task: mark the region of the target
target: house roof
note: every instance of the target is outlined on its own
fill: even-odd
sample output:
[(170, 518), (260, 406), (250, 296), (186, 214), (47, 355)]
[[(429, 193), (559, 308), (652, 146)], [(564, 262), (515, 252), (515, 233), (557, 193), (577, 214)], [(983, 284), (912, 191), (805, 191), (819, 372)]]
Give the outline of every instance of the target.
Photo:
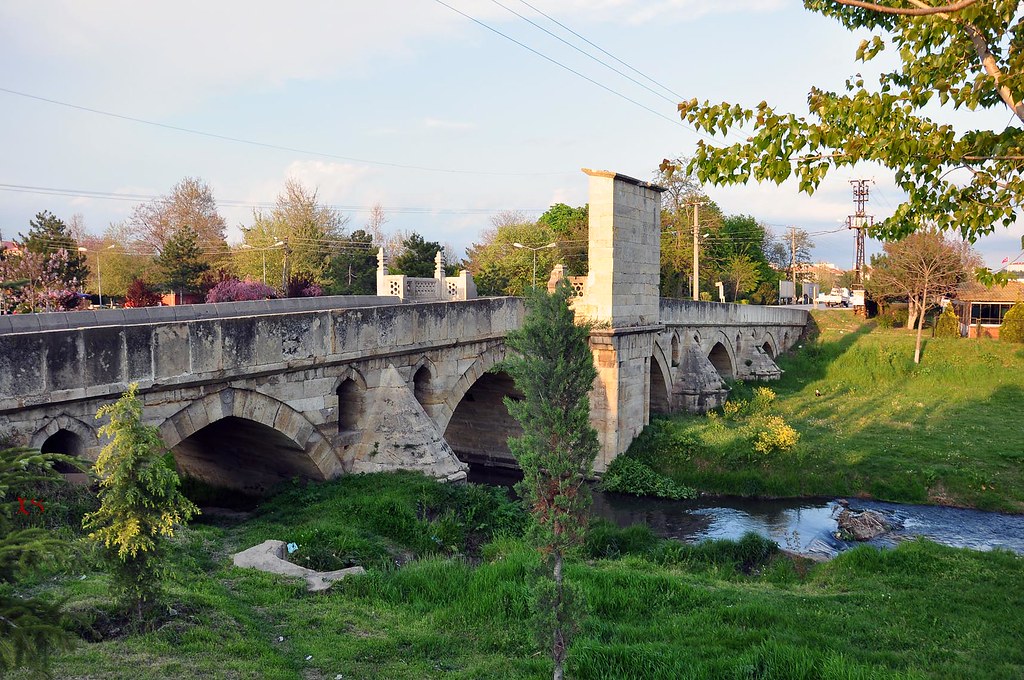
[(956, 291), (955, 299), (962, 301), (979, 302), (1008, 302), (1013, 303), (1024, 299), (1024, 282), (1016, 281), (1009, 281), (1006, 286), (995, 285), (990, 288), (976, 282), (961, 284)]

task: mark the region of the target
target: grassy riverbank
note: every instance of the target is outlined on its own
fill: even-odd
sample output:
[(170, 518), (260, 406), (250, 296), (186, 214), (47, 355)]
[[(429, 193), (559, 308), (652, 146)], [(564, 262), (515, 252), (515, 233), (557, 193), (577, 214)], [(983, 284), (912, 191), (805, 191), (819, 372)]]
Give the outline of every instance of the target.
[[(680, 483), (711, 493), (774, 496), (862, 496), (894, 501), (956, 505), (1024, 513), (1024, 440), (1021, 436), (1021, 406), (1024, 402), (1024, 347), (988, 340), (926, 338), (921, 365), (912, 364), (914, 333), (901, 329), (883, 329), (843, 311), (814, 312), (816, 330), (778, 364), (786, 371), (782, 380), (769, 385), (778, 395), (771, 408), (801, 435), (792, 450), (764, 455), (755, 452), (742, 422), (721, 418), (681, 415), (655, 421), (630, 450), (630, 454)], [(736, 385), (732, 399), (750, 398), (750, 386)]]
[[(522, 540), (523, 512), (492, 489), (445, 487), (412, 474), (351, 477), (317, 487), (289, 489), (242, 522), (194, 525), (174, 540), (167, 613), (154, 631), (123, 635), (105, 592), (105, 579), (86, 554), (65, 572), (24, 587), (66, 598), (86, 641), (54, 659), (54, 675), (63, 678), (502, 678), (550, 678), (550, 667), (531, 635), (528, 581), (538, 559)], [(855, 549), (824, 565), (792, 560), (759, 538), (689, 547), (655, 538), (645, 527), (621, 531), (601, 524), (592, 531), (585, 555), (571, 564), (567, 577), (579, 587), (588, 609), (569, 657), (568, 678), (1007, 678), (1024, 676), (1024, 618), (1024, 558), (1002, 552), (984, 554), (914, 541), (891, 551)], [(230, 553), (271, 537), (299, 543), (294, 559), (324, 569), (358, 562), (370, 570), (321, 594), (308, 594), (300, 582), (230, 566)]]

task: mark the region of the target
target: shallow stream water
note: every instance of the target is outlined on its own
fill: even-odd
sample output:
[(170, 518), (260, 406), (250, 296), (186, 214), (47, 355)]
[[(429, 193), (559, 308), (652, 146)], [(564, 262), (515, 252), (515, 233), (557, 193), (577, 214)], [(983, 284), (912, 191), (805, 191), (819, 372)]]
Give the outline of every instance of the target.
[[(839, 499), (754, 499), (735, 497), (709, 497), (678, 501), (637, 497), (594, 490), (593, 514), (625, 527), (640, 523), (648, 525), (658, 536), (689, 542), (720, 538), (736, 539), (750, 531), (776, 541), (782, 549), (805, 555), (828, 558), (856, 544), (836, 539), (837, 517), (842, 508)], [(853, 510), (874, 510), (884, 515), (900, 528), (867, 543), (890, 548), (902, 541), (922, 536), (943, 545), (983, 550), (1002, 548), (1024, 554), (1024, 516), (936, 506), (901, 504), (851, 498), (845, 500)], [(469, 481), (510, 487), (520, 477), (515, 473), (484, 469), (472, 469)]]

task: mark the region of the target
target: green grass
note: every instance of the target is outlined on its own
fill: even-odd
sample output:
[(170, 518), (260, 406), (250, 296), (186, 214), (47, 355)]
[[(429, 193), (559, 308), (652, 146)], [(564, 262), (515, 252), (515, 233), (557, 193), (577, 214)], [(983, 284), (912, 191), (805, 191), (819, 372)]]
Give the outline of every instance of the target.
[[(523, 542), (520, 510), (486, 488), (442, 486), (411, 474), (352, 477), (318, 486), (291, 488), (259, 509), (255, 518), (239, 524), (193, 525), (174, 538), (166, 604), (176, 611), (152, 632), (80, 644), (54, 660), (53, 675), (63, 678), (356, 678), (550, 678), (550, 665), (531, 634), (530, 580), (538, 566), (538, 556)], [(1015, 678), (1024, 676), (1024, 558), (1004, 552), (984, 553), (950, 549), (920, 540), (888, 552), (861, 547), (819, 566), (781, 554), (774, 545), (755, 537), (690, 546), (656, 538), (644, 526), (622, 530), (598, 523), (581, 557), (570, 563), (567, 574), (588, 608), (569, 656), (568, 678)], [(299, 548), (327, 558), (341, 544), (370, 570), (366, 576), (347, 579), (322, 595), (306, 593), (303, 582), (230, 566), (229, 553), (270, 537), (290, 540), (303, 535)], [(86, 556), (68, 570), (22, 588), (64, 598), (85, 624), (116, 613), (106, 597), (105, 579)], [(442, 523), (463, 527), (462, 538), (438, 545), (434, 538)], [(397, 554), (408, 559), (399, 568), (392, 561)]]
[[(914, 333), (901, 329), (882, 329), (842, 311), (812, 313), (816, 328), (791, 354), (778, 358), (785, 377), (769, 385), (779, 395), (771, 409), (799, 432), (801, 441), (789, 451), (763, 455), (753, 452), (749, 435), (740, 422), (684, 414), (654, 421), (628, 453), (679, 483), (712, 493), (771, 496), (850, 495), (904, 502), (948, 504), (1014, 512), (1024, 512), (1024, 440), (1021, 436), (1021, 406), (1024, 402), (1024, 351), (1017, 345), (988, 340), (926, 338), (921, 365), (912, 364)], [(731, 399), (749, 398), (750, 385), (736, 384)]]

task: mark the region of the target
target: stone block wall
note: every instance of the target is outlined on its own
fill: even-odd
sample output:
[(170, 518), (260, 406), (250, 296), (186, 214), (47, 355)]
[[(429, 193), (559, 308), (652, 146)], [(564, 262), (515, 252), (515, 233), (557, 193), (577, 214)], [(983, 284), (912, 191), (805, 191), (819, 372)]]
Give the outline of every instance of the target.
[(574, 307), (578, 315), (591, 320), (609, 324), (615, 328), (658, 323), (659, 309), (661, 187), (612, 172), (583, 169), (590, 178), (589, 207), (589, 272), (583, 295), (576, 300)]

